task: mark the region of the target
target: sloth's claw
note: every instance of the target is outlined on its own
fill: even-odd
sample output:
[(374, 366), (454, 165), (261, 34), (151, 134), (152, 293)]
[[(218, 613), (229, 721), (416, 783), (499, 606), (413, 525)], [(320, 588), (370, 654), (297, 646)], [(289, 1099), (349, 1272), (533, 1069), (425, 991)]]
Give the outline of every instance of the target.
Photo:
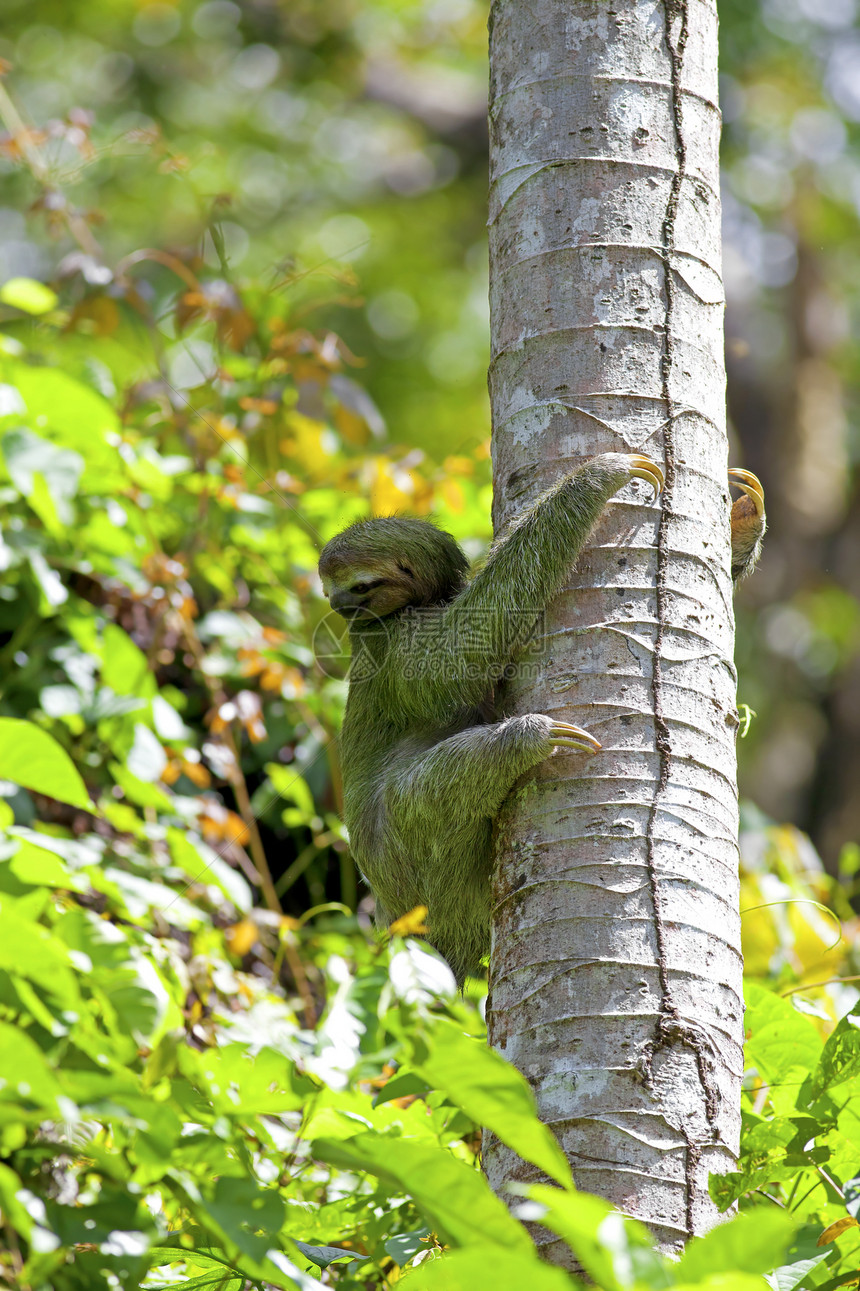
[(602, 746), (598, 740), (587, 731), (577, 726), (566, 723), (553, 721), (549, 734), (554, 744), (559, 747), (570, 748), (584, 753), (593, 754), (600, 750)]
[(630, 473), (632, 478), (640, 478), (651, 484), (654, 490), (655, 498), (659, 495), (663, 487), (665, 480), (664, 472), (660, 466), (644, 454), (633, 453), (628, 455), (630, 462)]
[(752, 500), (757, 517), (764, 517), (765, 511), (764, 491), (760, 481), (755, 474), (742, 468), (729, 468), (728, 474), (730, 478), (730, 483), (743, 491)]

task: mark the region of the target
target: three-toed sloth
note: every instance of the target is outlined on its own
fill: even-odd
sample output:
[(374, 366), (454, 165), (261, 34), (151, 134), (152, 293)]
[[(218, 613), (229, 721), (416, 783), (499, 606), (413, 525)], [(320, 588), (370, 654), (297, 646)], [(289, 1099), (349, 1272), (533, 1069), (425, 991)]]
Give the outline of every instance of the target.
[[(606, 453), (561, 479), (524, 511), (494, 543), (484, 566), (470, 580), (467, 559), (454, 539), (427, 521), (395, 517), (359, 521), (330, 541), (322, 552), (319, 569), (332, 608), (349, 620), (353, 660), (342, 738), (345, 817), (354, 857), (375, 895), (378, 922), (385, 925), (417, 906), (428, 908), (427, 936), (448, 961), (459, 983), (478, 969), (489, 948), (492, 821), (517, 778), (561, 747), (591, 754), (601, 746), (587, 731), (539, 713), (499, 719), (493, 708), (495, 686), (530, 637), (542, 612), (562, 588), (593, 526), (611, 497), (633, 478), (644, 479), (659, 493), (664, 478), (659, 466), (641, 454)], [(757, 479), (748, 472), (731, 472), (744, 494), (732, 509), (732, 576), (736, 581), (752, 570), (758, 558), (765, 525), (763, 493)]]

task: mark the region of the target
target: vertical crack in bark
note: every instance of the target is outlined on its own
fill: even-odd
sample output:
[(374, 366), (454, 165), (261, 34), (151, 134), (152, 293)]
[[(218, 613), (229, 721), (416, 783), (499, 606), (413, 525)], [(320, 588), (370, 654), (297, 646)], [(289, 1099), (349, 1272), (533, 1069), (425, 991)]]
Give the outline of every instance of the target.
[[(710, 1076), (709, 1039), (694, 1025), (682, 1018), (673, 999), (667, 962), (663, 913), (656, 861), (656, 828), (660, 801), (669, 784), (672, 753), (670, 729), (663, 708), (662, 650), (667, 617), (667, 584), (674, 491), (676, 477), (674, 424), (677, 413), (670, 386), (674, 357), (673, 326), (677, 292), (672, 263), (675, 241), (675, 226), (688, 155), (683, 131), (681, 75), (689, 28), (687, 0), (664, 0), (665, 40), (670, 62), (672, 110), (677, 166), (673, 176), (662, 227), (662, 249), (666, 302), (663, 354), (661, 358), (661, 386), (666, 415), (664, 427), (665, 485), (657, 539), (656, 597), (657, 617), (652, 677), (652, 699), (659, 772), (646, 829), (646, 858), (654, 916), (661, 998), (660, 1012), (655, 1037), (643, 1059), (649, 1082), (653, 1077), (653, 1064), (657, 1052), (678, 1043), (693, 1053), (704, 1097), (708, 1124), (714, 1132), (719, 1099)], [(693, 1219), (695, 1176), (701, 1153), (689, 1128), (680, 1126), (685, 1142), (685, 1220), (690, 1236), (694, 1233)], [(673, 26), (678, 19), (678, 37), (673, 39)]]

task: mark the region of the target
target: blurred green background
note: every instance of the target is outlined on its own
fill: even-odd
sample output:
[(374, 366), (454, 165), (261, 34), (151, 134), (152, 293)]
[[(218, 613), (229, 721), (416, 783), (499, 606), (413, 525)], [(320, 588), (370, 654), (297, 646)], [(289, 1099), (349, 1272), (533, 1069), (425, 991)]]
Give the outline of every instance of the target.
[[(52, 1291), (144, 1286), (295, 1286), (286, 1258), (316, 1269), (358, 1253), (337, 1286), (393, 1286), (401, 1268), (452, 1247), (475, 1245), (496, 1291), (535, 1284), (544, 1266), (511, 1264), (494, 1197), (478, 1186), (479, 1126), (492, 1126), (526, 1156), (543, 1142), (521, 1083), (463, 1031), (481, 1035), (483, 982), (458, 999), (446, 968), (415, 940), (419, 916), (383, 947), (341, 825), (337, 741), (347, 662), (315, 573), (319, 546), (348, 521), (371, 511), (433, 514), (478, 557), (490, 537), (487, 274), (486, 5), (475, 0), (3, 1), (0, 43), (0, 1139), (0, 1281)], [(860, 1073), (856, 1009), (860, 788), (860, 496), (857, 485), (860, 271), (860, 32), (856, 0), (725, 0), (720, 4), (728, 392), (733, 462), (758, 472), (767, 492), (770, 531), (759, 571), (737, 594), (739, 698), (750, 720), (741, 743), (741, 867), (749, 1042), (741, 1163), (717, 1188), (718, 1205), (793, 1212), (805, 1273), (779, 1285), (831, 1287), (856, 1275)], [(631, 1287), (634, 1266), (620, 1234), (619, 1272), (598, 1285)], [(778, 1264), (786, 1243), (771, 1231), (760, 1269)], [(584, 1249), (606, 1245), (598, 1207)], [(662, 1264), (642, 1287), (668, 1285)]]
[[(113, 283), (101, 283), (64, 217), (63, 203), (78, 207), (110, 270), (144, 247), (167, 250), (208, 280), (225, 281), (294, 318), (314, 306), (313, 328), (332, 328), (350, 352), (342, 374), (370, 396), (377, 412), (352, 388), (353, 440), (389, 453), (423, 475), (442, 467), (455, 482), (467, 465), (488, 432), (486, 266), (486, 5), (475, 0), (310, 0), (145, 4), (6, 0), (0, 54), (11, 67), (5, 82), (26, 122), (40, 132), (39, 153), (48, 172), (40, 185), (6, 145), (0, 223), (0, 273), (63, 282), (63, 302), (80, 308), (62, 343), (93, 360), (84, 324), (102, 338), (94, 352), (128, 384), (151, 377), (156, 349), (181, 390), (192, 389), (198, 363), (214, 362), (212, 337), (204, 325), (185, 327), (178, 347), (174, 305), (182, 282), (151, 260), (130, 270), (152, 316), (145, 327)], [(740, 698), (758, 714), (741, 746), (742, 792), (772, 818), (801, 825), (833, 868), (844, 844), (860, 837), (860, 526), (855, 478), (860, 175), (860, 41), (854, 0), (726, 0), (720, 6), (721, 32), (728, 391), (735, 460), (760, 473), (767, 491), (770, 533), (760, 572), (739, 596)], [(451, 490), (458, 535), (487, 539), (486, 495)], [(303, 410), (316, 415), (313, 393), (305, 391)]]

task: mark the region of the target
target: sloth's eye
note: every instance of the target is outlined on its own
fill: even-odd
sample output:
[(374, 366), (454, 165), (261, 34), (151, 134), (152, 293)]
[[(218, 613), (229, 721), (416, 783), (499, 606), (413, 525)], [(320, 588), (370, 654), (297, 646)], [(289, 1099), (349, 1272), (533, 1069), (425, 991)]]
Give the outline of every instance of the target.
[(381, 579), (360, 581), (351, 585), (350, 592), (358, 594), (365, 594), (381, 584), (385, 580)]

